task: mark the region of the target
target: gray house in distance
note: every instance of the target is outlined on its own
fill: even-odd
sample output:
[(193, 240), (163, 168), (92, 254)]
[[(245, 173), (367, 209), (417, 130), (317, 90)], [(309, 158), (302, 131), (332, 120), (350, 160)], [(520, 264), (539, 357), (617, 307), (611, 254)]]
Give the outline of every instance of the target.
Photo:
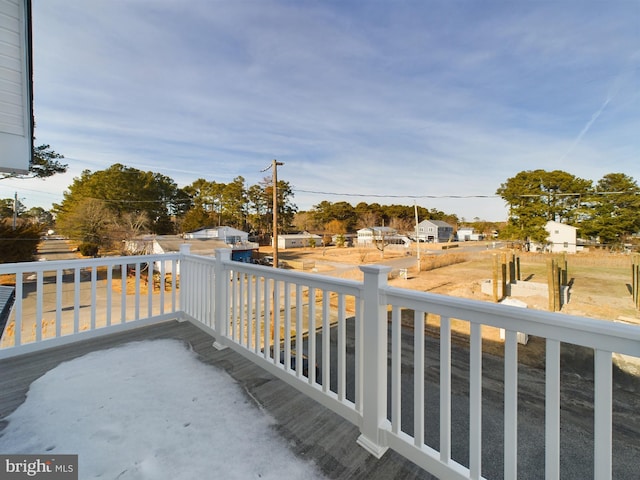
[(417, 241), (421, 242), (438, 243), (444, 243), (450, 241), (453, 237), (454, 227), (443, 221), (435, 220), (424, 220), (417, 225)]

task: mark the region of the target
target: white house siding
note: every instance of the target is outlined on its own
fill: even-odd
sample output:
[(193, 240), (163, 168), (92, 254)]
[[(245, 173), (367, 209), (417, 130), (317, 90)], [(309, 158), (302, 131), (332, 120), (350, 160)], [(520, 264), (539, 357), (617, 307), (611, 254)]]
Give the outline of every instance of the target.
[(573, 253), (577, 253), (577, 228), (569, 225), (553, 221), (549, 221), (545, 226), (545, 230), (549, 233), (548, 242), (550, 251), (554, 253), (563, 253), (561, 252)]
[(374, 242), (374, 238), (377, 241), (381, 241), (383, 238), (387, 241), (391, 241), (397, 237), (399, 238), (396, 230), (390, 227), (371, 227), (369, 228), (364, 228), (357, 231), (357, 243), (360, 245), (370, 245)]
[(185, 239), (195, 239), (212, 238), (221, 240), (228, 244), (243, 243), (248, 243), (248, 233), (228, 226), (219, 226), (221, 227), (208, 228), (186, 233), (185, 235)]
[(278, 249), (297, 248), (309, 247), (312, 238), (315, 241), (316, 245), (320, 245), (322, 240), (322, 236), (310, 234), (286, 234), (278, 236)]
[(24, 173), (28, 170), (32, 155), (33, 129), (31, 76), (30, 17), (29, 0), (0, 0), (0, 153), (0, 171), (12, 173)]

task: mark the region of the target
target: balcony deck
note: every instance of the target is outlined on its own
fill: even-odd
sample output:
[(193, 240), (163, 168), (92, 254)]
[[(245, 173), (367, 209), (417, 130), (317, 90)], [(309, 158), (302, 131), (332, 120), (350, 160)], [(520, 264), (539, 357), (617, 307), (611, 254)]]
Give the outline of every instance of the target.
[(223, 369), (243, 387), (276, 421), (278, 433), (285, 438), (295, 454), (307, 460), (312, 460), (328, 478), (373, 479), (434, 479), (428, 473), (392, 450), (388, 452), (379, 460), (355, 444), (360, 430), (328, 409), (313, 401), (293, 387), (278, 379), (232, 349), (218, 350), (212, 347), (213, 337), (189, 322), (170, 321), (163, 323), (113, 334), (0, 361), (0, 435), (7, 422), (3, 419), (22, 404), (32, 382), (61, 363), (94, 351), (110, 348), (133, 341), (171, 338), (180, 340), (190, 345), (204, 363)]
[[(0, 436), (4, 418), (22, 403), (31, 382), (64, 360), (131, 341), (170, 338), (187, 342), (206, 364), (224, 369), (275, 421), (275, 427), (299, 457), (312, 461), (330, 478), (419, 478), (476, 479), (594, 478), (600, 480), (635, 478), (640, 447), (640, 425), (637, 414), (639, 378), (626, 367), (636, 368), (640, 358), (640, 331), (635, 326), (418, 292), (387, 285), (388, 266), (362, 265), (363, 282), (233, 262), (227, 249), (216, 251), (216, 258), (191, 255), (187, 244), (179, 253), (0, 265), (3, 274), (15, 276), (15, 301), (0, 352)], [(520, 331), (543, 343), (545, 350), (535, 367), (519, 361)], [(275, 359), (263, 345), (281, 345), (291, 361), (302, 362), (304, 354), (313, 367), (307, 374)], [(498, 355), (484, 351), (482, 330), (488, 327), (506, 332)], [(469, 330), (463, 339), (453, 336), (452, 322), (462, 322)], [(212, 347), (214, 335), (217, 346), (230, 347), (222, 352)]]

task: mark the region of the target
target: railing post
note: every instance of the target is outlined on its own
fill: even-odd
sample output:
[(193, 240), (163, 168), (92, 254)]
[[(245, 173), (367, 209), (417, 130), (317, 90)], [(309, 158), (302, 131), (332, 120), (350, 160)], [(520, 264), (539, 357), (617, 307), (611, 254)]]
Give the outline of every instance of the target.
[(224, 263), (231, 261), (231, 249), (216, 249), (215, 254), (216, 261), (214, 268), (214, 324), (216, 340), (213, 345), (216, 349), (221, 350), (227, 348), (222, 339), (226, 337), (228, 332), (228, 306), (229, 277), (225, 272)]
[(362, 377), (363, 392), (362, 399), (362, 424), (360, 428), (361, 434), (356, 442), (378, 459), (388, 450), (384, 436), (383, 424), (387, 421), (387, 346), (388, 328), (387, 309), (382, 300), (380, 290), (387, 285), (387, 276), (392, 268), (386, 266), (373, 265), (359, 267), (364, 274), (363, 311), (362, 365), (359, 373)]

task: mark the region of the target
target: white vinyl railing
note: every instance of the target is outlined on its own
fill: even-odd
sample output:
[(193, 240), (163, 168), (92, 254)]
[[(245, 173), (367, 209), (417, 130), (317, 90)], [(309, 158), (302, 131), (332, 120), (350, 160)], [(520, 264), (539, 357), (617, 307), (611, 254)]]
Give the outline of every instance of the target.
[(0, 274), (6, 283), (13, 284), (15, 289), (15, 300), (0, 342), (0, 359), (7, 357), (77, 341), (86, 338), (177, 317), (178, 313), (178, 276), (171, 273), (179, 271), (179, 254), (142, 256), (112, 257), (67, 261), (49, 261), (7, 264), (0, 265)]
[[(363, 266), (364, 282), (359, 282), (230, 261), (230, 250), (217, 250), (215, 258), (190, 255), (186, 245), (179, 254), (0, 266), (0, 273), (17, 272), (16, 301), (11, 319), (14, 324), (14, 338), (0, 348), (0, 359), (35, 345), (51, 345), (92, 332), (96, 335), (131, 326), (174, 318), (187, 319), (215, 336), (215, 347), (234, 349), (360, 428), (359, 444), (379, 458), (389, 447), (442, 479), (485, 479), (486, 463), (488, 441), (495, 443), (483, 420), (483, 405), (487, 405), (483, 328), (504, 329), (502, 401), (491, 407), (500, 411), (502, 453), (500, 474), (491, 473), (490, 478), (518, 479), (519, 448), (530, 440), (519, 436), (519, 387), (518, 334), (523, 333), (545, 339), (544, 404), (544, 464), (539, 467), (547, 480), (559, 479), (564, 443), (560, 441), (561, 421), (561, 344), (584, 346), (594, 352), (593, 449), (593, 479), (612, 479), (613, 352), (640, 358), (640, 329), (634, 326), (394, 288), (387, 285), (388, 266)], [(464, 366), (459, 364), (459, 348), (452, 343), (452, 323), (462, 321), (469, 324)], [(155, 280), (165, 288), (144, 288), (145, 268), (150, 265), (156, 271)], [(437, 318), (437, 344), (432, 344), (425, 332), (428, 319)], [(460, 420), (460, 392), (453, 394), (462, 377), (466, 420)], [(51, 331), (45, 329), (47, 314), (56, 318)], [(123, 282), (121, 272), (130, 271), (130, 282)], [(437, 385), (427, 378), (436, 369)], [(29, 336), (30, 321), (34, 324), (34, 334)], [(113, 287), (123, 285), (118, 293)]]

